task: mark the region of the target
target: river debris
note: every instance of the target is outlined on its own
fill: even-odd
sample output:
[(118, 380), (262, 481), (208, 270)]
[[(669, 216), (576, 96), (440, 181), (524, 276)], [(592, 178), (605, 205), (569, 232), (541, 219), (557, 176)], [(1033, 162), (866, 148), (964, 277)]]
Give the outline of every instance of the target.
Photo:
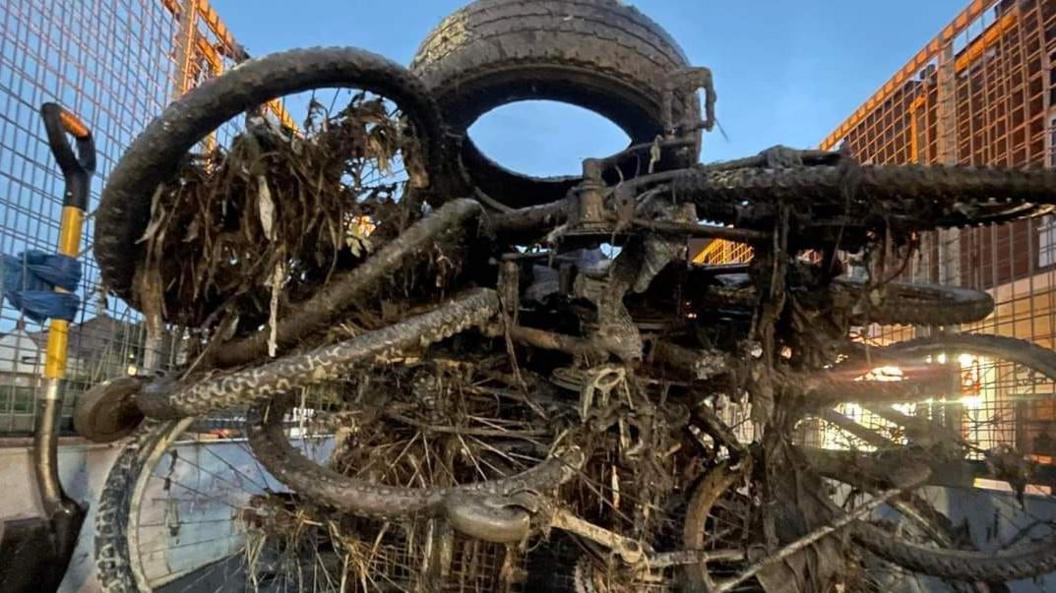
[[(579, 180), (529, 180), (485, 163), (463, 133), (475, 97), (490, 104), (589, 75), (589, 56), (579, 32), (574, 38), (576, 75), (547, 79), (569, 63), (557, 61), (522, 75), (521, 86), (510, 87), (519, 59), (491, 71), (491, 85), (466, 98), (438, 83), (428, 54), (419, 63), (431, 89), (376, 55), (332, 49), (302, 50), (244, 66), (265, 70), (294, 56), (309, 71), (350, 63), (364, 80), (435, 116), (436, 130), (415, 130), (388, 98), (357, 92), (326, 107), (313, 94), (300, 127), (280, 126), (258, 109), (230, 139), (222, 127), (154, 193), (135, 268), (162, 302), (165, 319), (196, 333), (185, 366), (144, 386), (133, 402), (148, 417), (177, 418), (248, 406), (245, 437), (255, 461), (287, 488), (252, 498), (239, 516), (249, 581), (319, 591), (573, 591), (580, 593), (675, 591), (797, 593), (898, 591), (916, 572), (939, 578), (949, 590), (998, 590), (983, 584), (1035, 577), (1056, 566), (1055, 533), (1010, 543), (997, 556), (921, 492), (959, 476), (985, 474), (1012, 483), (1020, 508), (1037, 467), (1011, 446), (985, 451), (962, 430), (964, 366), (997, 360), (1037, 393), (1054, 393), (1056, 354), (1020, 340), (940, 331), (987, 318), (995, 303), (984, 291), (913, 282), (910, 263), (919, 255), (921, 232), (970, 224), (996, 224), (1045, 212), (1056, 199), (1056, 176), (1044, 171), (862, 165), (847, 153), (777, 148), (728, 164), (697, 165), (698, 132), (713, 127), (714, 90), (708, 69), (680, 67), (664, 73), (628, 70), (627, 87), (591, 105), (608, 113), (641, 114), (650, 137), (613, 156), (584, 161)], [(699, 238), (745, 242), (747, 261), (694, 265), (690, 245)], [(878, 325), (931, 326), (931, 336), (908, 341), (876, 340)], [(570, 21), (584, 8), (626, 11), (620, 2), (566, 2)], [(611, 69), (598, 68), (591, 94), (611, 87)], [(494, 53), (535, 51), (518, 36)], [(451, 128), (441, 125), (434, 99), (446, 105)], [(558, 97), (598, 99), (579, 86)], [(426, 155), (426, 136), (446, 138)], [(636, 83), (647, 98), (628, 106)], [(636, 11), (623, 16), (652, 31)], [(425, 167), (429, 158), (450, 159), (443, 167)], [(705, 93), (703, 119), (696, 92)]]

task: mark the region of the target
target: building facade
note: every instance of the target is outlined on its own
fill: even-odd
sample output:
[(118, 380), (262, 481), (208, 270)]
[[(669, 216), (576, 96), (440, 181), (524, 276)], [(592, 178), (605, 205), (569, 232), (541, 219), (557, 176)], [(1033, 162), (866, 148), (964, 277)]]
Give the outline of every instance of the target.
[[(975, 0), (821, 142), (821, 149), (844, 149), (861, 162), (880, 165), (931, 164), (1028, 168), (1053, 166), (1056, 130), (1056, 0)], [(1056, 223), (1051, 215), (999, 226), (931, 232), (922, 237), (920, 253), (910, 262), (909, 273), (914, 281), (944, 283), (986, 290), (995, 298), (996, 309), (988, 319), (958, 330), (997, 334), (1030, 340), (1046, 348), (1056, 347), (1056, 281)], [(957, 413), (951, 415), (948, 402), (941, 416), (955, 419), (961, 434), (984, 449), (1007, 444), (1051, 463), (1053, 437), (1056, 431), (1053, 387), (1035, 384), (1024, 394), (1015, 371), (997, 362), (974, 359), (963, 360), (965, 393)], [(867, 336), (881, 342), (905, 339), (919, 333), (920, 328), (871, 328)], [(868, 424), (881, 421), (859, 410), (845, 410), (858, 421)], [(914, 412), (937, 416), (936, 406), (917, 404)], [(983, 385), (975, 393), (971, 385)]]

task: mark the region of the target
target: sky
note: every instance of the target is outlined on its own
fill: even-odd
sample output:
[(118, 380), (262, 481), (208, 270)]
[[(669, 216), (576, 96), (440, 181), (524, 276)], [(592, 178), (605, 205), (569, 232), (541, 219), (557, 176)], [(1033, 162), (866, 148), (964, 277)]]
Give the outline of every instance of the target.
[[(718, 97), (717, 116), (727, 138), (717, 131), (706, 136), (702, 156), (705, 162), (749, 155), (776, 144), (798, 147), (814, 147), (963, 9), (969, 0), (890, 0), (883, 2), (820, 0), (638, 0), (631, 3), (662, 25), (683, 47), (692, 64), (713, 69)], [(255, 56), (300, 46), (347, 45), (362, 47), (408, 65), (420, 41), (446, 15), (465, 3), (459, 0), (263, 0), (211, 0), (238, 40)], [(599, 116), (561, 105), (532, 103), (505, 107), (484, 116), (470, 131), (488, 155), (517, 170), (535, 174), (576, 173), (582, 158), (607, 155), (622, 148), (627, 139), (617, 128)]]

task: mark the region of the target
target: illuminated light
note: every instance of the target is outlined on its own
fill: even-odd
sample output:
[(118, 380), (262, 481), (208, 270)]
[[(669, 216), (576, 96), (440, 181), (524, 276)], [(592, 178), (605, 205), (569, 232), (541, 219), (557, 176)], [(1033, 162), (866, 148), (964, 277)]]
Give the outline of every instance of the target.
[[(1010, 485), (1004, 481), (981, 478), (975, 478), (973, 485), (976, 488), (1012, 493), (1014, 491)], [(1044, 485), (1028, 484), (1024, 490), (1025, 494), (1043, 496), (1050, 496), (1052, 493), (1052, 488)]]
[(958, 361), (961, 367), (971, 367), (975, 361), (975, 356), (974, 358), (971, 354), (963, 353), (958, 356)]
[(841, 410), (843, 414), (853, 419), (859, 419), (863, 415), (861, 406), (856, 403), (846, 403), (840, 406), (843, 409)]
[(976, 478), (973, 482), (973, 487), (977, 488), (1009, 492), (1013, 491), (1011, 487), (1007, 482), (983, 478)]
[(946, 364), (948, 359), (945, 353), (940, 353), (937, 358), (938, 363), (941, 364)]
[(129, 365), (127, 368), (127, 374), (130, 376), (134, 376), (138, 374), (138, 367), (135, 365)]
[(915, 404), (899, 403), (891, 405), (894, 409), (906, 415), (913, 415), (915, 412)]
[(870, 370), (868, 374), (863, 377), (863, 379), (878, 381), (895, 381), (900, 380), (903, 376), (903, 372), (901, 368), (896, 366), (882, 366)]
[(966, 408), (972, 410), (976, 410), (982, 408), (983, 400), (982, 396), (966, 396), (961, 398), (960, 398), (959, 402)]
[(354, 218), (353, 222), (358, 232), (364, 236), (368, 236), (378, 227), (371, 217), (365, 215), (361, 215)]

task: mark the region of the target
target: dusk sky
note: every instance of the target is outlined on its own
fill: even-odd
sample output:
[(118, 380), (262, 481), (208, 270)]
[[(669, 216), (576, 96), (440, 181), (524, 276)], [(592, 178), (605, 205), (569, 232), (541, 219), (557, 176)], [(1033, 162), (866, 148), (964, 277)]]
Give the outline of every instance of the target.
[[(682, 46), (693, 64), (713, 68), (718, 96), (717, 114), (728, 140), (716, 131), (706, 137), (702, 159), (708, 161), (742, 156), (779, 143), (799, 147), (814, 146), (858, 106), (967, 5), (967, 0), (893, 0), (881, 3), (865, 2), (754, 0), (743, 2), (705, 2), (697, 0), (640, 0), (632, 3), (667, 29)], [(214, 6), (239, 40), (254, 56), (295, 47), (322, 45), (357, 45), (408, 65), (423, 37), (446, 15), (466, 2), (462, 0), (298, 0), (214, 0)], [(471, 130), (475, 139), (491, 156), (516, 169), (537, 174), (577, 172), (581, 158), (612, 153), (627, 141), (622, 132), (601, 118), (561, 105), (533, 103), (503, 108), (486, 116)]]

